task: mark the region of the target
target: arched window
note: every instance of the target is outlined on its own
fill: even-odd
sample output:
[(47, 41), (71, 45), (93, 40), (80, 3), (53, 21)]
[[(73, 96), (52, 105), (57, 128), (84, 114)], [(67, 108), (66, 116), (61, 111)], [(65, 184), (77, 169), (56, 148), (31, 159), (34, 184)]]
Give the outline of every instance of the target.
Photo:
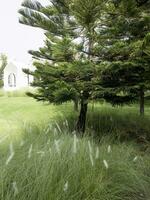
[(14, 73), (10, 73), (12, 74), (9, 74), (8, 79), (8, 83), (9, 87), (16, 87), (16, 77)]

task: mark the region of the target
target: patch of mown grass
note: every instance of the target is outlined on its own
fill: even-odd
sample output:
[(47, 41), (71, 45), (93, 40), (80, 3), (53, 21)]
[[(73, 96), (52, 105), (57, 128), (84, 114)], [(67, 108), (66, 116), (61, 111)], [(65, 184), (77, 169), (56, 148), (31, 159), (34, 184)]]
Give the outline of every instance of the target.
[(0, 97), (25, 97), (26, 95), (26, 90), (19, 90), (9, 91), (5, 91), (2, 89), (0, 89)]
[[(65, 105), (58, 106), (58, 107), (53, 105), (49, 105), (42, 102), (37, 102), (33, 99), (28, 97), (0, 97), (0, 136), (2, 135), (11, 134), (20, 135), (22, 124), (30, 123), (31, 125), (36, 124), (40, 126), (44, 125), (49, 122), (51, 121), (55, 121), (57, 117), (57, 119), (62, 119), (63, 117), (62, 110), (65, 110)], [(68, 111), (72, 112), (71, 111), (70, 106), (68, 103), (67, 107)]]
[(6, 91), (2, 89), (0, 89), (0, 97), (27, 97), (26, 93), (30, 91), (31, 91), (31, 92), (35, 90), (34, 88), (30, 88), (26, 87), (28, 88), (18, 89), (19, 90)]
[(3, 200), (60, 200), (88, 200), (148, 200), (150, 195), (149, 186), (150, 188), (150, 159), (147, 154), (141, 155), (141, 154), (133, 143), (129, 144), (116, 142), (116, 144), (112, 144), (108, 138), (101, 140), (101, 142), (96, 144), (90, 137), (78, 138), (74, 135), (60, 133), (60, 131), (54, 128), (50, 124), (43, 129), (36, 126), (33, 127), (28, 125), (25, 126), (24, 133), (22, 133), (22, 139), (18, 140), (7, 140), (2, 142), (0, 146), (0, 152), (2, 152), (0, 156), (0, 199)]

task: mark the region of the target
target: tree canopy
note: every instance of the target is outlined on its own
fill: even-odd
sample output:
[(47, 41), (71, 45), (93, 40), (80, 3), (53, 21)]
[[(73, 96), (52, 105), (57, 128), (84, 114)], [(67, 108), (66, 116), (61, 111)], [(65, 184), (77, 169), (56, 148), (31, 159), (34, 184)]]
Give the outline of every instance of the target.
[(149, 11), (150, 5), (149, 1), (139, 1), (134, 0), (128, 1), (122, 0), (118, 1), (112, 0), (108, 1), (104, 0), (51, 0), (49, 5), (44, 7), (37, 1), (26, 0), (22, 4), (22, 8), (18, 11), (21, 15), (20, 19), (20, 23), (31, 26), (40, 28), (45, 30), (45, 45), (37, 51), (31, 50), (29, 52), (35, 59), (34, 65), (36, 69), (33, 73), (28, 70), (23, 70), (27, 73), (32, 74), (35, 78), (32, 85), (38, 88), (38, 92), (33, 94), (29, 93), (29, 95), (39, 100), (52, 102), (57, 104), (72, 100), (75, 102), (80, 102), (80, 112), (76, 127), (77, 132), (84, 132), (88, 102), (91, 100), (97, 100), (102, 98), (114, 105), (121, 104), (130, 103), (140, 98), (140, 112), (144, 113), (144, 98), (148, 91), (150, 82), (149, 75), (150, 71), (149, 62), (149, 58), (150, 48), (149, 44), (150, 18)]
[[(118, 4), (111, 7), (111, 16), (109, 13), (109, 27), (106, 28), (105, 33), (110, 42), (109, 45), (104, 45), (103, 53), (105, 51), (104, 57), (108, 62), (107, 66), (103, 70), (101, 78), (101, 81), (104, 88), (108, 88), (108, 96), (110, 101), (113, 101), (113, 96), (115, 96), (115, 100), (121, 103), (128, 101), (135, 101), (138, 97), (140, 100), (140, 113), (143, 114), (144, 112), (144, 98), (145, 94), (150, 88), (150, 73), (148, 49), (149, 49), (149, 36), (150, 24), (149, 26), (150, 18), (149, 11), (150, 5), (148, 4), (141, 7), (137, 6), (135, 1), (133, 0), (126, 2), (122, 0)], [(109, 92), (110, 88), (113, 92), (111, 96)]]

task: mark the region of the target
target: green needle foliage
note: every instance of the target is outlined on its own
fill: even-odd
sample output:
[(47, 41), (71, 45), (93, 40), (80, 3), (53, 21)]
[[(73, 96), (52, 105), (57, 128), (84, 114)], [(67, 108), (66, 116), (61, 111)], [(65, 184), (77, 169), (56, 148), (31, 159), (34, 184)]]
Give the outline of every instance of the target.
[(150, 88), (149, 47), (150, 18), (149, 13), (150, 5), (148, 1), (138, 1), (134, 0), (128, 1), (122, 0), (118, 1), (92, 0), (51, 0), (49, 5), (44, 7), (37, 1), (26, 0), (22, 5), (24, 7), (18, 11), (21, 15), (20, 22), (27, 25), (44, 29), (46, 38), (44, 46), (37, 51), (28, 51), (36, 60), (34, 64), (36, 68), (35, 72), (24, 70), (27, 73), (33, 75), (35, 79), (32, 85), (38, 88), (37, 93), (31, 94), (30, 92), (29, 95), (41, 101), (46, 101), (58, 104), (73, 100), (77, 106), (80, 101), (80, 111), (76, 126), (76, 131), (84, 133), (86, 118), (89, 100), (97, 100), (103, 98), (114, 105), (123, 105), (140, 99), (140, 113), (144, 114), (144, 104), (145, 96), (148, 96), (148, 92)]
[[(94, 43), (94, 38), (96, 34), (95, 28), (97, 24), (97, 20), (100, 15), (99, 11), (102, 7), (102, 0), (86, 1), (64, 1), (53, 0), (50, 5), (46, 7), (42, 7), (42, 5), (37, 2), (25, 1), (22, 5), (24, 8), (19, 11), (22, 16), (19, 21), (24, 24), (42, 28), (42, 29), (46, 30), (45, 35), (46, 37), (45, 46), (37, 51), (30, 51), (29, 53), (33, 55), (33, 57), (40, 60), (35, 62), (34, 64), (36, 68), (35, 72), (31, 72), (27, 70), (24, 71), (31, 74), (36, 78), (32, 85), (39, 88), (37, 94), (28, 94), (38, 100), (47, 101), (59, 104), (68, 101), (73, 100), (77, 106), (79, 99), (81, 105), (79, 117), (77, 122), (76, 129), (79, 132), (85, 132), (85, 125), (88, 101), (93, 98), (92, 92), (95, 90), (93, 84), (93, 78), (96, 73), (96, 64), (90, 54), (92, 51)], [(88, 56), (84, 51), (88, 51)]]
[(104, 20), (107, 25), (103, 31), (104, 43), (104, 48), (102, 47), (101, 53), (102, 58), (108, 62), (103, 69), (101, 78), (101, 82), (102, 86), (106, 89), (105, 94), (107, 100), (115, 104), (122, 104), (132, 102), (139, 99), (140, 109), (140, 114), (144, 114), (144, 100), (146, 95), (148, 98), (148, 92), (150, 88), (150, 62), (149, 51), (150, 45), (149, 41), (150, 23), (150, 17), (149, 12), (150, 4), (145, 2), (141, 3), (134, 0), (128, 1), (121, 0), (114, 4), (109, 4), (107, 7), (108, 12), (107, 13), (108, 17)]

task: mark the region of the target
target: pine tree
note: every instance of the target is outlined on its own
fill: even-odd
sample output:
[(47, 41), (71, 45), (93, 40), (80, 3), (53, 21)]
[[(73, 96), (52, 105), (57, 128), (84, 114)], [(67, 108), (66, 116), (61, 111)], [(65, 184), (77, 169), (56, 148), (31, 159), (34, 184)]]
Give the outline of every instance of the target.
[(150, 3), (140, 1), (130, 0), (131, 1), (120, 0), (109, 4), (107, 8), (107, 16), (104, 20), (105, 28), (101, 30), (103, 37), (101, 35), (100, 39), (102, 40), (103, 47), (100, 46), (101, 50), (98, 56), (104, 61), (105, 59), (105, 64), (101, 74), (100, 83), (103, 88), (104, 92), (104, 96), (106, 100), (114, 104), (121, 104), (133, 102), (139, 98), (140, 110), (141, 115), (145, 114), (144, 113), (144, 97), (147, 92), (150, 88), (150, 58), (147, 53), (149, 48), (149, 42), (147, 42), (150, 30), (150, 17), (149, 13)]
[(1, 62), (0, 71), (0, 88), (3, 87), (4, 83), (3, 82), (3, 78), (4, 70), (7, 64), (7, 56), (5, 54), (1, 54), (0, 57)]
[[(95, 61), (94, 56), (92, 56), (97, 35), (96, 29), (99, 23), (99, 20), (102, 14), (104, 5), (104, 1), (102, 0), (74, 0), (72, 3), (71, 8), (78, 25), (80, 28), (79, 34), (82, 41), (81, 45), (79, 50), (80, 50), (81, 55), (83, 55), (84, 59), (91, 67), (90, 79), (88, 80), (85, 79), (85, 84), (80, 95), (81, 103), (81, 108), (79, 116), (77, 123), (77, 129), (80, 133), (80, 128), (83, 133), (85, 129), (85, 124), (88, 105), (88, 103), (90, 99), (94, 99), (95, 88), (94, 83), (94, 77), (96, 76), (96, 72), (98, 68)], [(85, 76), (87, 76), (86, 73)]]
[(33, 75), (35, 79), (32, 85), (38, 88), (38, 92), (30, 95), (38, 100), (57, 104), (72, 100), (75, 102), (80, 101), (80, 111), (76, 126), (77, 132), (84, 132), (88, 105), (88, 101), (96, 99), (103, 98), (114, 105), (129, 103), (135, 101), (139, 96), (140, 100), (140, 107), (141, 113), (143, 113), (144, 95), (149, 88), (149, 40), (150, 20), (148, 12), (149, 4), (145, 1), (140, 1), (132, 0), (128, 2), (124, 0), (116, 1), (114, 0), (105, 2), (104, 0), (52, 0), (50, 6), (44, 7), (37, 1), (33, 2), (27, 0), (21, 6), (25, 7), (18, 12), (22, 15), (20, 22), (30, 26), (42, 28), (45, 32), (46, 39), (45, 46), (36, 51), (28, 51), (36, 60), (34, 64), (36, 68), (35, 72), (31, 72), (27, 70), (24, 71)]
[[(92, 1), (90, 0), (86, 1), (76, 0), (78, 1), (53, 0), (51, 6), (44, 7), (38, 2), (25, 1), (22, 5), (24, 8), (19, 11), (22, 16), (19, 21), (24, 24), (44, 29), (46, 37), (45, 46), (39, 49), (39, 51), (29, 51), (37, 61), (34, 64), (36, 68), (35, 72), (31, 72), (27, 70), (24, 71), (31, 74), (36, 78), (32, 85), (38, 88), (38, 92), (33, 94), (28, 94), (40, 101), (48, 101), (52, 103), (61, 103), (72, 100), (76, 102), (79, 98), (80, 102), (80, 111), (78, 120), (76, 126), (76, 130), (79, 132), (85, 132), (85, 126), (88, 102), (93, 97), (92, 93), (94, 92), (93, 78), (96, 72), (96, 66), (91, 54), (93, 47), (96, 33), (95, 29), (97, 25), (97, 20), (99, 16), (99, 11), (101, 7), (101, 0), (96, 0)], [(88, 50), (88, 56), (86, 56), (84, 50)], [(78, 44), (74, 44), (76, 40)]]

